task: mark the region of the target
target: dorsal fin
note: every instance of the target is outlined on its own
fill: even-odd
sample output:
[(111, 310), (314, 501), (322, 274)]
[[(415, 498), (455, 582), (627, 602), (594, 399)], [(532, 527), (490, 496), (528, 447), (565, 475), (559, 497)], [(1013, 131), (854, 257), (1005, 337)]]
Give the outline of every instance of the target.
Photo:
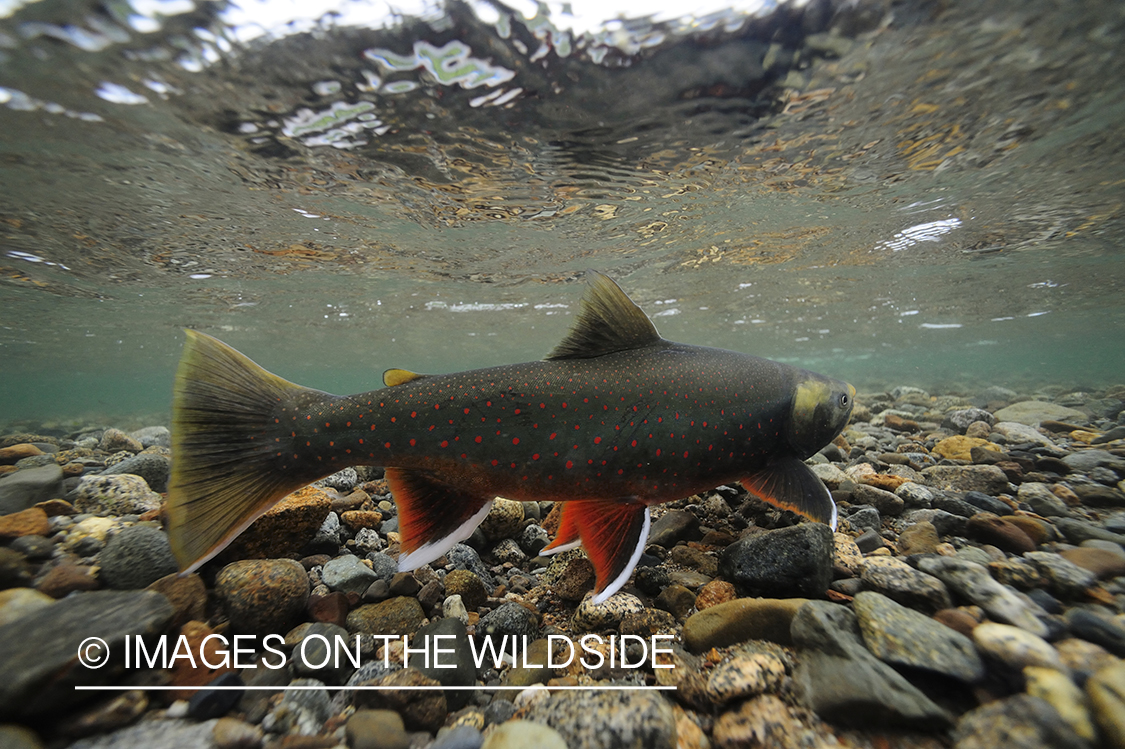
[(661, 340), (656, 328), (648, 317), (611, 278), (597, 271), (589, 270), (586, 273), (589, 285), (581, 300), (581, 307), (576, 322), (563, 340), (552, 350), (547, 359), (564, 359), (591, 358), (614, 352), (638, 348), (655, 343)]
[(402, 369), (396, 369), (392, 368), (385, 371), (383, 375), (383, 381), (385, 386), (390, 387), (403, 384), (418, 379), (426, 377), (427, 375), (417, 373)]

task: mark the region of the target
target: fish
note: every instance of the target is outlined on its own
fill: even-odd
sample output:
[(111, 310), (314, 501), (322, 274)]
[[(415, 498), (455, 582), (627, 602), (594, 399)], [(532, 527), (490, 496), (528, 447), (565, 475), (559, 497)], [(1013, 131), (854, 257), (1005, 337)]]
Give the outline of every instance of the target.
[(549, 555), (582, 546), (596, 571), (594, 601), (600, 604), (626, 584), (645, 548), (651, 522), (650, 507), (737, 482), (763, 501), (836, 528), (837, 510), (829, 491), (804, 461), (831, 442), (849, 421), (856, 390), (848, 383), (790, 365), (729, 350), (677, 343), (662, 338), (650, 318), (606, 275), (590, 270), (575, 322), (562, 341), (542, 360), (443, 374), (421, 374), (403, 369), (387, 369), (380, 389), (344, 397), (297, 385), (269, 372), (217, 338), (189, 329), (174, 381), (171, 439), (174, 458), (164, 515), (172, 551), (183, 574), (193, 571), (217, 554), (269, 508), (294, 491), (352, 465), (382, 466), (398, 511), (400, 542), (399, 570), (408, 571), (435, 561), (474, 532), (497, 498), (561, 503), (557, 534), (540, 554)]

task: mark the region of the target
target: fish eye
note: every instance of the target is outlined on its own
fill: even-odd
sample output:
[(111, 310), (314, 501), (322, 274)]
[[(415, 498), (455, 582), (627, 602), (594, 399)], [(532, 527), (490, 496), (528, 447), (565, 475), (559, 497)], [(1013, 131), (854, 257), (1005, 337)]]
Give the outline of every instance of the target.
[(840, 394), (839, 404), (841, 408), (847, 407), (849, 403), (849, 396), (846, 394)]

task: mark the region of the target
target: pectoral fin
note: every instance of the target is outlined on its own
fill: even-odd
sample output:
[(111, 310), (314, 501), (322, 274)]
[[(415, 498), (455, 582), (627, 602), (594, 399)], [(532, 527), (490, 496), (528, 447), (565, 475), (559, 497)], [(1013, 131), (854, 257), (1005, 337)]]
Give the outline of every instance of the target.
[(398, 562), (400, 571), (408, 571), (433, 561), (442, 555), (457, 543), (468, 538), (488, 513), (493, 503), (493, 498), (477, 496), (447, 485), (428, 472), (387, 467), (385, 474), (398, 509), (401, 552)]
[(837, 508), (829, 492), (821, 480), (800, 460), (794, 457), (781, 457), (773, 460), (764, 468), (742, 479), (741, 483), (750, 492), (764, 501), (783, 509), (797, 513), (812, 520), (824, 523), (837, 530)]
[[(641, 503), (629, 500), (571, 500), (565, 505), (564, 520), (576, 527), (583, 546), (595, 570), (596, 580), (594, 603), (601, 603), (620, 589), (629, 578), (644, 549), (650, 524), (649, 508)], [(560, 525), (560, 537), (563, 537), (564, 525)]]

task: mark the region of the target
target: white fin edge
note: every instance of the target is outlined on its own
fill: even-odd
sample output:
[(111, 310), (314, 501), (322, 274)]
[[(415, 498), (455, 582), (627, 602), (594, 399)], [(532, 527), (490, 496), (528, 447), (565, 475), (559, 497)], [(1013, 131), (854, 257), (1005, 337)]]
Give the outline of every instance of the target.
[(645, 505), (644, 512), (644, 521), (643, 526), (638, 536), (638, 542), (625, 568), (604, 590), (593, 598), (592, 603), (597, 604), (602, 603), (619, 590), (629, 579), (646, 546), (651, 522), (649, 508)]
[(489, 500), (471, 517), (444, 537), (427, 543), (409, 553), (401, 554), (398, 560), (398, 568), (400, 572), (413, 570), (437, 559), (443, 555), (454, 545), (468, 538), (487, 515), (493, 506), (494, 500)]
[(539, 556), (550, 556), (577, 548), (581, 546), (581, 539), (580, 539), (549, 549), (544, 549), (539, 552)]

